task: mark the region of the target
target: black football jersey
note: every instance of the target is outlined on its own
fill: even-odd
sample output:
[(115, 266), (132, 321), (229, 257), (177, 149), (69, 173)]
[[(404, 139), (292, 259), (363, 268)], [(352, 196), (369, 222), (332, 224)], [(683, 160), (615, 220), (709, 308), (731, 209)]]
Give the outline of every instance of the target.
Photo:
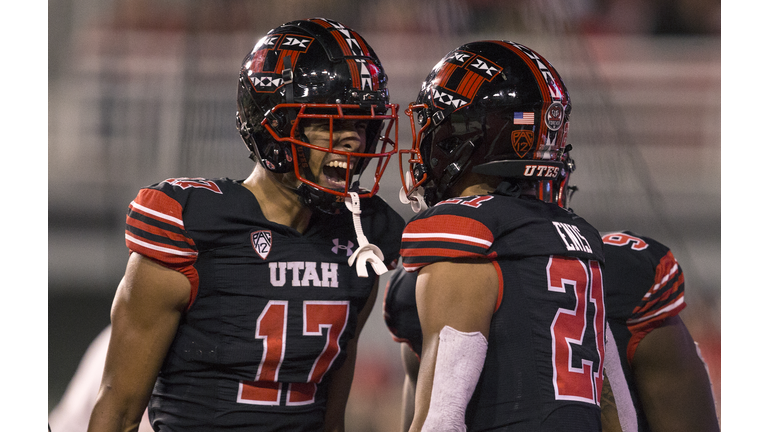
[(500, 275), (499, 300), (491, 322), (488, 349), (482, 373), (466, 412), (468, 431), (502, 430), (507, 431), (600, 431), (600, 394), (602, 383), (603, 342), (605, 325), (602, 280), (603, 252), (599, 233), (582, 218), (555, 205), (527, 197), (517, 198), (500, 195), (484, 195), (446, 200), (416, 216), (406, 225), (402, 240), (403, 267), (409, 274), (398, 272), (393, 277), (387, 290), (384, 308), (385, 320), (396, 340), (406, 340), (420, 356), (421, 336), (414, 296), (416, 272), (429, 263), (456, 259), (477, 258), (490, 260), (496, 265)]
[[(633, 412), (637, 423), (637, 430), (632, 419), (624, 430), (650, 431), (638, 397), (631, 366), (633, 355), (642, 338), (668, 318), (679, 314), (686, 305), (684, 298), (684, 275), (677, 261), (669, 248), (653, 239), (627, 231), (604, 233), (603, 238), (606, 267), (604, 274), (606, 313), (608, 325), (607, 355), (609, 359), (606, 365), (608, 374), (615, 363), (610, 360), (616, 353), (620, 360), (621, 374), (609, 375), (618, 407), (626, 417)], [(629, 393), (632, 404), (621, 405), (620, 394)]]
[(418, 314), (415, 295), (415, 288), (418, 272), (408, 272), (400, 265), (392, 274), (386, 286), (385, 291), (383, 309), (384, 321), (395, 341), (408, 344), (412, 351), (420, 358), (422, 349), (422, 343), (423, 339)]
[[(346, 211), (338, 215), (314, 214), (307, 230), (302, 234), (291, 228), (266, 220), (254, 195), (238, 181), (181, 178), (168, 180), (141, 190), (128, 209), (125, 238), (129, 249), (185, 274), (193, 286), (191, 298), (155, 384), (149, 406), (151, 422), (156, 431), (246, 430), (251, 431), (322, 431), (330, 373), (344, 362), (348, 340), (355, 334), (359, 313), (368, 299), (377, 278), (369, 264), (367, 278), (359, 277), (346, 260), (358, 246), (352, 215)], [(379, 247), (391, 269), (397, 262), (403, 219), (379, 197), (361, 200), (363, 231), (369, 242)]]

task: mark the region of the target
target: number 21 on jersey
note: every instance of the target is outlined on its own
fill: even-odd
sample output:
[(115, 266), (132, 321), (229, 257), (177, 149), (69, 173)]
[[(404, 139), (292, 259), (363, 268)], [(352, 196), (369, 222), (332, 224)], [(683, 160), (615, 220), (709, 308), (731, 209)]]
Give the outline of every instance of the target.
[(600, 397), (603, 383), (604, 331), (605, 326), (602, 273), (599, 263), (593, 260), (586, 262), (578, 259), (552, 256), (547, 266), (548, 288), (550, 292), (561, 293), (575, 298), (573, 309), (559, 308), (551, 324), (553, 381), (555, 399), (578, 401), (600, 405)]

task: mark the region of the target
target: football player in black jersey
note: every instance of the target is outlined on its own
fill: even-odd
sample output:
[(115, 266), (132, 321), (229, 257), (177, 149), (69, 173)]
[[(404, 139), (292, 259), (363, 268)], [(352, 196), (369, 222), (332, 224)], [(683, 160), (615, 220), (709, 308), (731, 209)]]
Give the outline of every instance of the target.
[(606, 349), (606, 374), (611, 386), (604, 386), (603, 409), (603, 430), (607, 432), (666, 431), (720, 431), (712, 389), (706, 365), (694, 341), (679, 314), (686, 305), (684, 294), (685, 281), (683, 271), (670, 249), (656, 240), (627, 231), (606, 233), (603, 236), (605, 259), (605, 295), (607, 326)]
[[(670, 250), (655, 240), (626, 231), (604, 234), (603, 239), (606, 268), (604, 272), (605, 316), (607, 320), (606, 372), (612, 384), (603, 386), (602, 409), (602, 426), (604, 431), (640, 431), (661, 430), (680, 431), (719, 430), (713, 396), (705, 365), (685, 325), (678, 314), (685, 307), (683, 273)], [(406, 373), (403, 395), (402, 431), (409, 431), (414, 414), (414, 392), (418, 381), (423, 341), (419, 317), (420, 305), (417, 309), (416, 287), (419, 274), (401, 267), (391, 277), (385, 298), (384, 318), (395, 340), (402, 343), (401, 350)], [(425, 201), (411, 180), (425, 169), (415, 164), (416, 176), (404, 177), (415, 210), (425, 207)], [(449, 92), (440, 91), (433, 93), (443, 100), (456, 96)], [(464, 51), (453, 54), (452, 59), (467, 59)], [(423, 157), (423, 153), (413, 158), (412, 163)], [(567, 163), (566, 168), (570, 171), (574, 166)], [(424, 117), (419, 117), (420, 123), (424, 124)], [(539, 430), (535, 424), (530, 430)], [(470, 404), (467, 413), (474, 409)]]
[[(605, 260), (604, 285), (607, 324), (605, 380), (601, 402), (603, 432), (672, 431), (718, 431), (719, 427), (714, 399), (707, 369), (694, 341), (679, 314), (686, 305), (684, 298), (684, 273), (669, 248), (651, 238), (626, 231), (603, 234)], [(401, 342), (401, 352), (406, 373), (403, 397), (403, 431), (407, 431), (413, 416), (413, 391), (417, 380), (422, 341), (415, 300), (416, 273), (408, 273), (400, 266), (390, 277), (385, 297), (384, 319), (396, 341)]]
[(290, 22), (274, 29), (258, 41), (241, 66), (237, 100), (237, 126), (256, 166), (245, 180), (189, 178), (171, 178), (141, 190), (128, 209), (125, 236), (131, 254), (112, 306), (112, 330), (99, 396), (88, 427), (91, 432), (135, 430), (146, 406), (155, 431), (343, 431), (344, 413), (354, 371), (357, 340), (376, 299), (378, 276), (397, 264), (403, 219), (377, 195), (378, 182), (392, 154), (397, 151), (396, 137), (389, 138), (390, 131), (396, 131), (397, 106), (389, 103), (386, 74), (373, 50), (359, 34), (336, 21), (320, 18)]
[(590, 224), (566, 208), (567, 182), (572, 166), (566, 141), (571, 101), (558, 72), (542, 56), (522, 44), (505, 41), (482, 41), (465, 44), (448, 53), (426, 78), (416, 101), (408, 107), (414, 139), (413, 148), (400, 151), (408, 156), (409, 167), (403, 171), (403, 200), (421, 211), (406, 226), (402, 237), (403, 277), (414, 284), (411, 320), (421, 330), (420, 358), (411, 431), (467, 431), (494, 430), (517, 431), (599, 431), (604, 352), (603, 254), (600, 234)]

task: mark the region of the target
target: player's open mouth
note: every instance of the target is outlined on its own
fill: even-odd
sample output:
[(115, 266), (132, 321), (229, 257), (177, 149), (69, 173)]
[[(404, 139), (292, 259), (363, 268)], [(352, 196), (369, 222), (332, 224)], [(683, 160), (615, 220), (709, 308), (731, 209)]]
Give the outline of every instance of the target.
[(349, 164), (345, 161), (339, 160), (328, 162), (323, 168), (323, 176), (328, 185), (332, 188), (344, 189), (346, 182), (347, 170), (353, 168), (353, 164)]

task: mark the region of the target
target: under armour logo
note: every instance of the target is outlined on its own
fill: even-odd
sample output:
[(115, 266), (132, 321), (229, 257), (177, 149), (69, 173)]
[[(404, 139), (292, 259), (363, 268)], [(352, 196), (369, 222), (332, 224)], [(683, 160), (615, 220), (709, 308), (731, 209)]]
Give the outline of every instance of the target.
[(340, 249), (342, 250), (346, 250), (346, 254), (347, 256), (351, 256), (353, 252), (354, 244), (353, 242), (348, 240), (348, 241), (347, 245), (343, 245), (339, 244), (339, 240), (340, 239), (336, 238), (332, 240), (335, 246), (331, 249), (334, 254), (338, 254)]

